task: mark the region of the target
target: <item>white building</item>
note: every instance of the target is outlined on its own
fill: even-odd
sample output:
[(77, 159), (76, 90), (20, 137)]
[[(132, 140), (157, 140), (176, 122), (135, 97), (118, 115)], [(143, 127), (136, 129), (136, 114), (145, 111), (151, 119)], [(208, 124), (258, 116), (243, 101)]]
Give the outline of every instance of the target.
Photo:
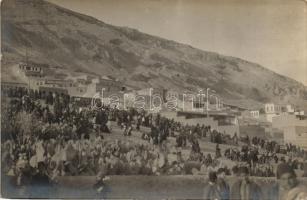
[(286, 107), (286, 112), (290, 113), (294, 113), (295, 111), (295, 110), (292, 105), (288, 104), (289, 105), (286, 105), (285, 109)]
[(284, 142), (287, 143), (291, 143), (295, 145), (299, 146), (304, 149), (307, 150), (307, 126), (290, 126), (284, 128)]
[(268, 114), (276, 114), (281, 113), (282, 109), (280, 108), (283, 108), (279, 105), (272, 103), (268, 103), (266, 104), (265, 105), (265, 113)]
[(259, 118), (260, 114), (259, 110), (254, 110), (250, 111), (250, 114), (252, 118), (260, 119)]
[(282, 131), (283, 133), (284, 142), (287, 143), (291, 143), (299, 146), (303, 148), (307, 149), (307, 118), (302, 118), (302, 117), (287, 113), (283, 113), (283, 114), (273, 117), (272, 126), (274, 128)]
[(272, 127), (274, 128), (283, 129), (284, 127), (295, 126), (306, 126), (307, 128), (307, 119), (299, 118), (298, 116), (286, 113), (279, 115), (272, 118)]
[(264, 117), (266, 121), (271, 122), (272, 122), (273, 117), (274, 117), (278, 115), (282, 112), (282, 106), (277, 104), (271, 103), (266, 103), (264, 106), (264, 112), (265, 112), (263, 116)]
[(18, 73), (25, 77), (42, 77), (46, 75), (50, 70), (48, 65), (47, 64), (43, 64), (27, 63), (20, 63), (18, 69)]

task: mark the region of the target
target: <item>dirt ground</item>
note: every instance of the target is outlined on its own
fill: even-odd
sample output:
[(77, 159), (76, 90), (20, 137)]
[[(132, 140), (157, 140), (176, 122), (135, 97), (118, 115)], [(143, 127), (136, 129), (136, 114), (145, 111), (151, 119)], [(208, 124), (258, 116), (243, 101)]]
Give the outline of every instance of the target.
[[(3, 197), (18, 198), (69, 198), (73, 199), (80, 198), (97, 198), (120, 199), (201, 199), (203, 194), (203, 190), (208, 181), (205, 176), (182, 175), (176, 176), (137, 176), (110, 176), (110, 180), (106, 181), (105, 189), (103, 194), (97, 194), (96, 190), (92, 187), (95, 183), (95, 177), (89, 176), (61, 177), (58, 184), (52, 187), (47, 188), (45, 187), (31, 187), (16, 188), (9, 184), (10, 180), (3, 180), (2, 191)], [(274, 178), (261, 178), (253, 177), (252, 179), (256, 181), (261, 187), (264, 195), (264, 199), (269, 188), (274, 184), (275, 180)], [(227, 177), (227, 181), (231, 185), (235, 182), (235, 177)], [(300, 179), (301, 182), (307, 183), (307, 179)]]

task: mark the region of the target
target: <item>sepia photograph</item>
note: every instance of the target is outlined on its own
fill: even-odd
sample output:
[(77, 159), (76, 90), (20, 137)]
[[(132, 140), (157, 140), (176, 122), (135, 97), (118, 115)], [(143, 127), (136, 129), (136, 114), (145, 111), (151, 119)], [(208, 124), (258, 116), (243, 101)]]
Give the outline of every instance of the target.
[(12, 199), (138, 199), (142, 200), (179, 199), (229, 200), (307, 200), (307, 0), (113, 0), (1, 0), (1, 198)]

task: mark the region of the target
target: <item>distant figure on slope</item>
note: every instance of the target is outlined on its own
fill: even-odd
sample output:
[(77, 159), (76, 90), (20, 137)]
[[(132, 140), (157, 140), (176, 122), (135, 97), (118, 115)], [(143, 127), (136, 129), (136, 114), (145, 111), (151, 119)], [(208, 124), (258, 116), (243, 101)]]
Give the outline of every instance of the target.
[(222, 157), (221, 156), (221, 149), (219, 148), (219, 144), (216, 144), (216, 153), (215, 157), (218, 158)]

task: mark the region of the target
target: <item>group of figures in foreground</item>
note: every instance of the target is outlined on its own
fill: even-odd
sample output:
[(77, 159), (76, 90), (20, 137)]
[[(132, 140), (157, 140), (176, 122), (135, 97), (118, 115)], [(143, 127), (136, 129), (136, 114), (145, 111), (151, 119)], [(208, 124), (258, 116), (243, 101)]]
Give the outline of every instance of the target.
[[(108, 106), (95, 106), (95, 109), (78, 105), (67, 95), (49, 94), (45, 96), (29, 94), (26, 90), (11, 94), (5, 100), (1, 112), (6, 114), (2, 121), (2, 172), (15, 177), (15, 185), (56, 184), (58, 176), (96, 175), (97, 181), (95, 187), (99, 192), (103, 191), (107, 175), (161, 175), (208, 174), (208, 183), (205, 188), (204, 199), (262, 199), (263, 192), (260, 187), (249, 178), (250, 175), (271, 177), (276, 176), (280, 183), (271, 188), (269, 196), (289, 199), (295, 194), (304, 195), (301, 191), (301, 184), (297, 181), (294, 169), (304, 169), (306, 174), (306, 151), (292, 145), (288, 145), (288, 154), (283, 155), (277, 143), (257, 138), (247, 138), (231, 137), (226, 134), (211, 130), (210, 126), (188, 126), (160, 116), (133, 109), (122, 110)], [(210, 143), (216, 143), (215, 155), (201, 151), (200, 142), (207, 138)], [(230, 189), (224, 176), (234, 176), (237, 180)], [(121, 129), (122, 136), (115, 137), (111, 125), (112, 121), (116, 128)], [(223, 153), (218, 145), (227, 144), (228, 147)], [(225, 164), (225, 160), (236, 164), (231, 168)], [(241, 143), (241, 149), (236, 147)], [(133, 139), (128, 139), (133, 135)]]

